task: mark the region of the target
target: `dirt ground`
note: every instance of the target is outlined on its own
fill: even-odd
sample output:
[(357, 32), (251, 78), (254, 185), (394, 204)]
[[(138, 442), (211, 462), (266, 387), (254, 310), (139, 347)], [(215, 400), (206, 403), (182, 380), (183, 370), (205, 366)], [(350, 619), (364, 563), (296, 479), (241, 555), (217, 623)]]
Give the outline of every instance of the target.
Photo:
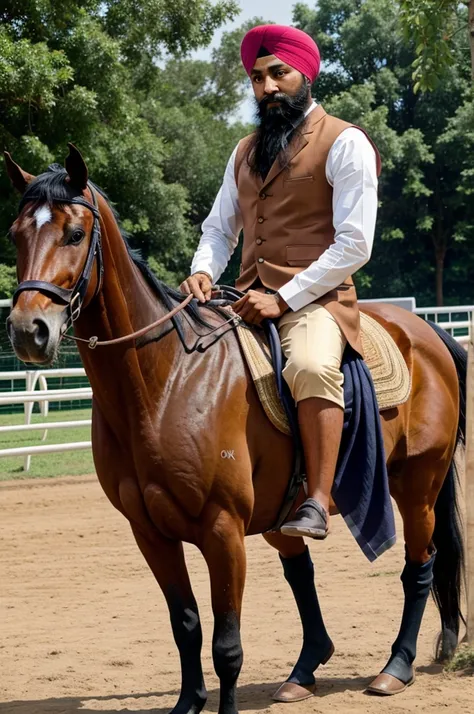
[[(125, 520), (109, 504), (93, 476), (39, 482), (5, 483), (0, 488), (0, 581), (1, 603), (0, 672), (0, 714), (82, 714), (124, 712), (166, 714), (175, 703), (180, 682), (179, 665), (164, 600), (135, 544)], [(244, 666), (239, 682), (239, 705), (242, 712), (290, 713), (399, 714), (407, 712), (474, 712), (474, 677), (444, 674), (431, 660), (439, 621), (433, 603), (429, 602), (419, 641), (417, 682), (399, 697), (384, 699), (364, 695), (363, 688), (385, 663), (399, 622), (403, 594), (398, 577), (402, 567), (403, 545), (401, 541), (373, 566), (365, 560), (341, 519), (334, 518), (332, 534), (325, 543), (311, 544), (323, 610), (337, 651), (329, 664), (318, 672), (318, 696), (295, 705), (272, 704), (270, 696), (280, 682), (286, 678), (299, 652), (300, 632), (295, 605), (281, 573), (278, 557), (259, 536), (247, 539), (248, 571), (243, 617)], [(218, 691), (210, 654), (212, 623), (207, 572), (203, 560), (195, 549), (187, 548), (188, 563), (203, 622), (204, 636), (203, 662), (209, 696), (206, 711), (217, 712)]]

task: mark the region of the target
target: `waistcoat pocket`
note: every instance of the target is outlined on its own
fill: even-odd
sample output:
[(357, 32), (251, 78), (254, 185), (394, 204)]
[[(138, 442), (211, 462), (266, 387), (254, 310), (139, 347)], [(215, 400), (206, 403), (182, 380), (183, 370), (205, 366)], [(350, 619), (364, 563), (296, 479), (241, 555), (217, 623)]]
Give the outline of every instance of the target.
[(286, 246), (286, 261), (289, 266), (300, 267), (306, 267), (319, 258), (324, 252), (327, 247), (323, 244), (311, 244), (309, 245), (294, 245)]

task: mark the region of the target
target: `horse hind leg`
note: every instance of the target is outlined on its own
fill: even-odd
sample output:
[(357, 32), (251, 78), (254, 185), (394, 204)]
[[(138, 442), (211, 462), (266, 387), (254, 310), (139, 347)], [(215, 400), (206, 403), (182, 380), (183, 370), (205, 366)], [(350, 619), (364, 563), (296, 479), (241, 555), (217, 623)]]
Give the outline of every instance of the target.
[(310, 697), (314, 692), (315, 682), (314, 673), (321, 664), (326, 664), (334, 652), (334, 646), (327, 632), (322, 615), (314, 579), (314, 568), (309, 551), (302, 538), (289, 537), (279, 533), (267, 533), (263, 535), (267, 542), (278, 550), (285, 578), (290, 586), (299, 612), (303, 631), (303, 643), (299, 657), (290, 675), (273, 696), (274, 701), (287, 702), (296, 702)]
[(174, 639), (179, 651), (182, 675), (180, 697), (171, 714), (198, 714), (206, 704), (207, 696), (204, 682), (201, 662), (202, 632), (197, 604), (192, 591), (181, 542), (162, 538), (158, 533), (145, 535), (132, 524), (132, 529), (137, 543), (164, 594), (169, 610)]
[[(454, 477), (452, 464), (448, 469), (448, 474), (442, 483), (447, 466), (438, 460), (436, 468), (431, 463), (431, 474), (421, 468), (407, 467), (400, 477), (401, 481), (393, 493), (403, 519), (406, 548), (405, 566), (401, 576), (404, 593), (404, 607), (399, 633), (392, 647), (391, 657), (379, 676), (372, 682), (367, 691), (378, 694), (398, 694), (414, 681), (414, 664), (418, 636), (427, 600), (431, 589), (440, 591), (443, 604), (447, 597), (459, 603), (459, 592), (453, 583), (448, 584), (449, 594), (445, 591), (446, 575), (436, 565), (437, 554), (443, 566), (447, 563), (446, 556), (452, 543), (440, 539), (440, 533), (447, 527), (440, 522), (452, 496), (451, 481)], [(451, 626), (457, 643), (458, 626), (451, 622), (452, 618), (444, 614), (441, 608), (444, 638), (447, 632), (445, 625)], [(457, 569), (459, 563), (454, 562), (448, 567)], [(439, 525), (435, 532), (436, 516), (438, 516)]]

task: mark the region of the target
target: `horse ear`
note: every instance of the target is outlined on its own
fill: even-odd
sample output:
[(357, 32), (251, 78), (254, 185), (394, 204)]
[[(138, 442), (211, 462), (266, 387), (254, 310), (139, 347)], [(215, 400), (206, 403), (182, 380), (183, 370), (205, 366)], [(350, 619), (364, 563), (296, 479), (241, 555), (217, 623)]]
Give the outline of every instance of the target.
[(22, 170), (21, 167), (14, 162), (9, 152), (4, 151), (4, 158), (8, 175), (13, 186), (22, 194), (24, 193), (29, 183), (34, 180), (34, 176)]
[(69, 178), (70, 183), (76, 188), (83, 190), (87, 187), (88, 177), (88, 170), (84, 160), (80, 152), (72, 143), (68, 143), (69, 153), (65, 161), (65, 165)]

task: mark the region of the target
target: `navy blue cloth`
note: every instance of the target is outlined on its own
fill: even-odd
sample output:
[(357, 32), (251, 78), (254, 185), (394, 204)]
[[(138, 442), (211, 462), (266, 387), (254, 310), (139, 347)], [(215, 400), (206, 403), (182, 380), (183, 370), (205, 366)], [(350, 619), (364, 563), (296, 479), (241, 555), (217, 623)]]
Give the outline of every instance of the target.
[[(345, 350), (341, 367), (344, 377), (344, 397), (345, 407), (343, 432), (332, 495), (338, 509), (366, 557), (372, 562), (396, 542), (396, 534), (392, 502), (390, 496), (380, 416), (372, 376), (365, 362), (349, 345)], [(299, 431), (296, 407), (281, 372), (284, 360), (277, 328), (273, 321), (265, 321), (263, 326), (270, 344), (279, 394), (288, 417), (295, 446), (295, 469), (302, 473), (299, 480), (294, 470), (291, 482), (295, 487), (290, 489), (283, 518), (287, 517), (292, 501), (299, 489), (304, 468), (304, 459)]]
[(374, 386), (370, 372), (366, 364), (355, 351), (348, 347), (345, 352), (341, 367), (344, 377), (344, 388), (345, 410), (343, 435), (332, 495), (337, 507), (360, 547), (371, 563), (396, 542), (396, 534), (393, 509), (389, 491), (388, 478), (380, 418)]

